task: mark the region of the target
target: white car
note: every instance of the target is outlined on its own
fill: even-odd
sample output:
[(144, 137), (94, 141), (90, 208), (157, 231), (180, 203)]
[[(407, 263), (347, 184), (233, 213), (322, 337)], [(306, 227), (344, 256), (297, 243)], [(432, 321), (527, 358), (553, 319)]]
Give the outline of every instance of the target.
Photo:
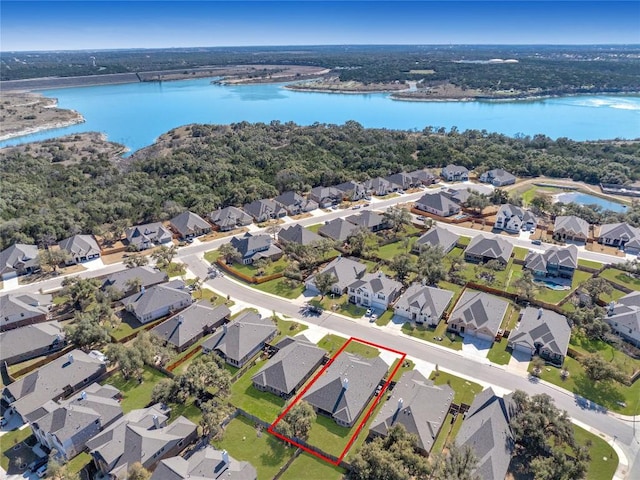
[(366, 317), (370, 317), (373, 313), (373, 310), (370, 308), (368, 308), (365, 314)]
[(40, 478), (44, 478), (46, 474), (47, 470), (48, 464), (45, 463), (45, 464), (39, 467), (36, 471), (36, 475)]

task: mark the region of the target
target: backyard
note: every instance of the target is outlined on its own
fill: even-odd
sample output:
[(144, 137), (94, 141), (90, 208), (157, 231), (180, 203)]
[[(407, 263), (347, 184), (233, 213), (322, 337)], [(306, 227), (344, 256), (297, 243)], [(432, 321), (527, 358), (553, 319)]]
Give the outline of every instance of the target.
[(300, 456), (297, 457), (280, 478), (284, 480), (298, 480), (302, 479), (309, 480), (339, 480), (346, 472), (344, 469), (331, 465), (327, 462), (316, 457), (304, 451)]
[(267, 360), (260, 360), (257, 364), (242, 375), (236, 382), (232, 384), (230, 402), (234, 405), (267, 422), (273, 422), (281, 412), (285, 404), (284, 400), (278, 396), (268, 392), (262, 392), (254, 387), (252, 381), (252, 377), (266, 364)]
[(621, 270), (613, 268), (608, 268), (603, 271), (599, 276), (606, 279), (615, 284), (621, 285), (628, 288), (636, 291), (640, 291), (640, 279), (636, 278), (625, 272)]
[(125, 413), (135, 409), (145, 408), (151, 402), (151, 395), (154, 385), (160, 380), (166, 377), (158, 371), (145, 365), (141, 383), (135, 378), (125, 379), (121, 372), (117, 372), (106, 380), (103, 384), (108, 384), (113, 386), (121, 391), (123, 396), (121, 403), (122, 408)]

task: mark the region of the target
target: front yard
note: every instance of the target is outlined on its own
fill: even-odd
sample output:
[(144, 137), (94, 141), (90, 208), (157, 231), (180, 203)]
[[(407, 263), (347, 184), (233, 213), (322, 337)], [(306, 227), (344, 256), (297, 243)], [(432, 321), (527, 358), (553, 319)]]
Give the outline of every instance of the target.
[(585, 480), (608, 480), (612, 479), (617, 468), (619, 459), (614, 449), (602, 438), (575, 425), (573, 425), (574, 435), (577, 443), (588, 448), (590, 459)]
[(506, 338), (502, 338), (501, 341), (495, 341), (492, 345), (488, 353), (486, 358), (492, 362), (501, 365), (507, 365), (510, 361), (512, 355), (511, 354), (510, 350), (507, 349), (508, 341)]
[[(402, 332), (406, 334), (429, 342), (447, 347), (456, 350), (462, 350), (462, 337), (454, 334), (447, 334), (446, 329), (447, 325), (445, 321), (441, 320), (439, 324), (434, 328), (421, 325), (415, 325), (410, 322), (406, 322), (402, 327)], [(439, 338), (443, 340), (436, 340)]]
[(348, 301), (348, 295), (345, 294), (334, 298), (333, 294), (325, 295), (324, 298), (316, 297), (309, 302), (311, 305), (320, 307), (327, 311), (331, 311), (337, 313), (354, 318), (360, 318), (364, 316), (366, 312), (366, 309), (353, 304)]
[(293, 288), (287, 284), (287, 279), (283, 278), (279, 278), (265, 282), (251, 285), (255, 289), (289, 299), (295, 299), (304, 293), (305, 287), (303, 282), (299, 282), (299, 285)]
[[(322, 348), (328, 352), (332, 357), (348, 340), (348, 339), (332, 334), (328, 334), (318, 342), (318, 347)], [(351, 341), (344, 351), (359, 355), (365, 358), (374, 358), (380, 355), (379, 350), (368, 345), (355, 341)]]

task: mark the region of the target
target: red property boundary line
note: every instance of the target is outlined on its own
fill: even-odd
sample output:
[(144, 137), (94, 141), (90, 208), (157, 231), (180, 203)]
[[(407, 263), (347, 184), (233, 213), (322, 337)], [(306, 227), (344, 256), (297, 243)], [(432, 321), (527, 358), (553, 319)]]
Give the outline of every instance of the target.
[[(406, 353), (364, 340), (354, 337), (350, 337), (342, 346), (338, 351), (314, 377), (308, 384), (294, 399), (290, 404), (267, 429), (269, 433), (323, 460), (335, 466), (339, 466), (380, 400), (384, 395), (391, 381), (406, 358)], [(352, 341), (360, 343), (401, 355), (401, 357), (369, 409), (368, 410), (354, 432), (345, 448), (340, 455), (337, 462), (311, 449), (280, 433), (275, 431), (275, 426), (301, 398), (334, 361), (346, 348)]]

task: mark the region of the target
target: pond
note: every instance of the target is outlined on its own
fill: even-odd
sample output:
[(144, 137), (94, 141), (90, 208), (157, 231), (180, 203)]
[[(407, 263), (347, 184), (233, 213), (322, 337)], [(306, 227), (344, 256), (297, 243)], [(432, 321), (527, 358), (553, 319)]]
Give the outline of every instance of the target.
[(565, 203), (569, 203), (573, 202), (582, 205), (597, 205), (603, 210), (609, 210), (615, 212), (622, 213), (626, 212), (627, 206), (620, 203), (604, 199), (593, 195), (577, 192), (571, 192), (569, 193), (563, 193), (555, 196), (556, 201)]

